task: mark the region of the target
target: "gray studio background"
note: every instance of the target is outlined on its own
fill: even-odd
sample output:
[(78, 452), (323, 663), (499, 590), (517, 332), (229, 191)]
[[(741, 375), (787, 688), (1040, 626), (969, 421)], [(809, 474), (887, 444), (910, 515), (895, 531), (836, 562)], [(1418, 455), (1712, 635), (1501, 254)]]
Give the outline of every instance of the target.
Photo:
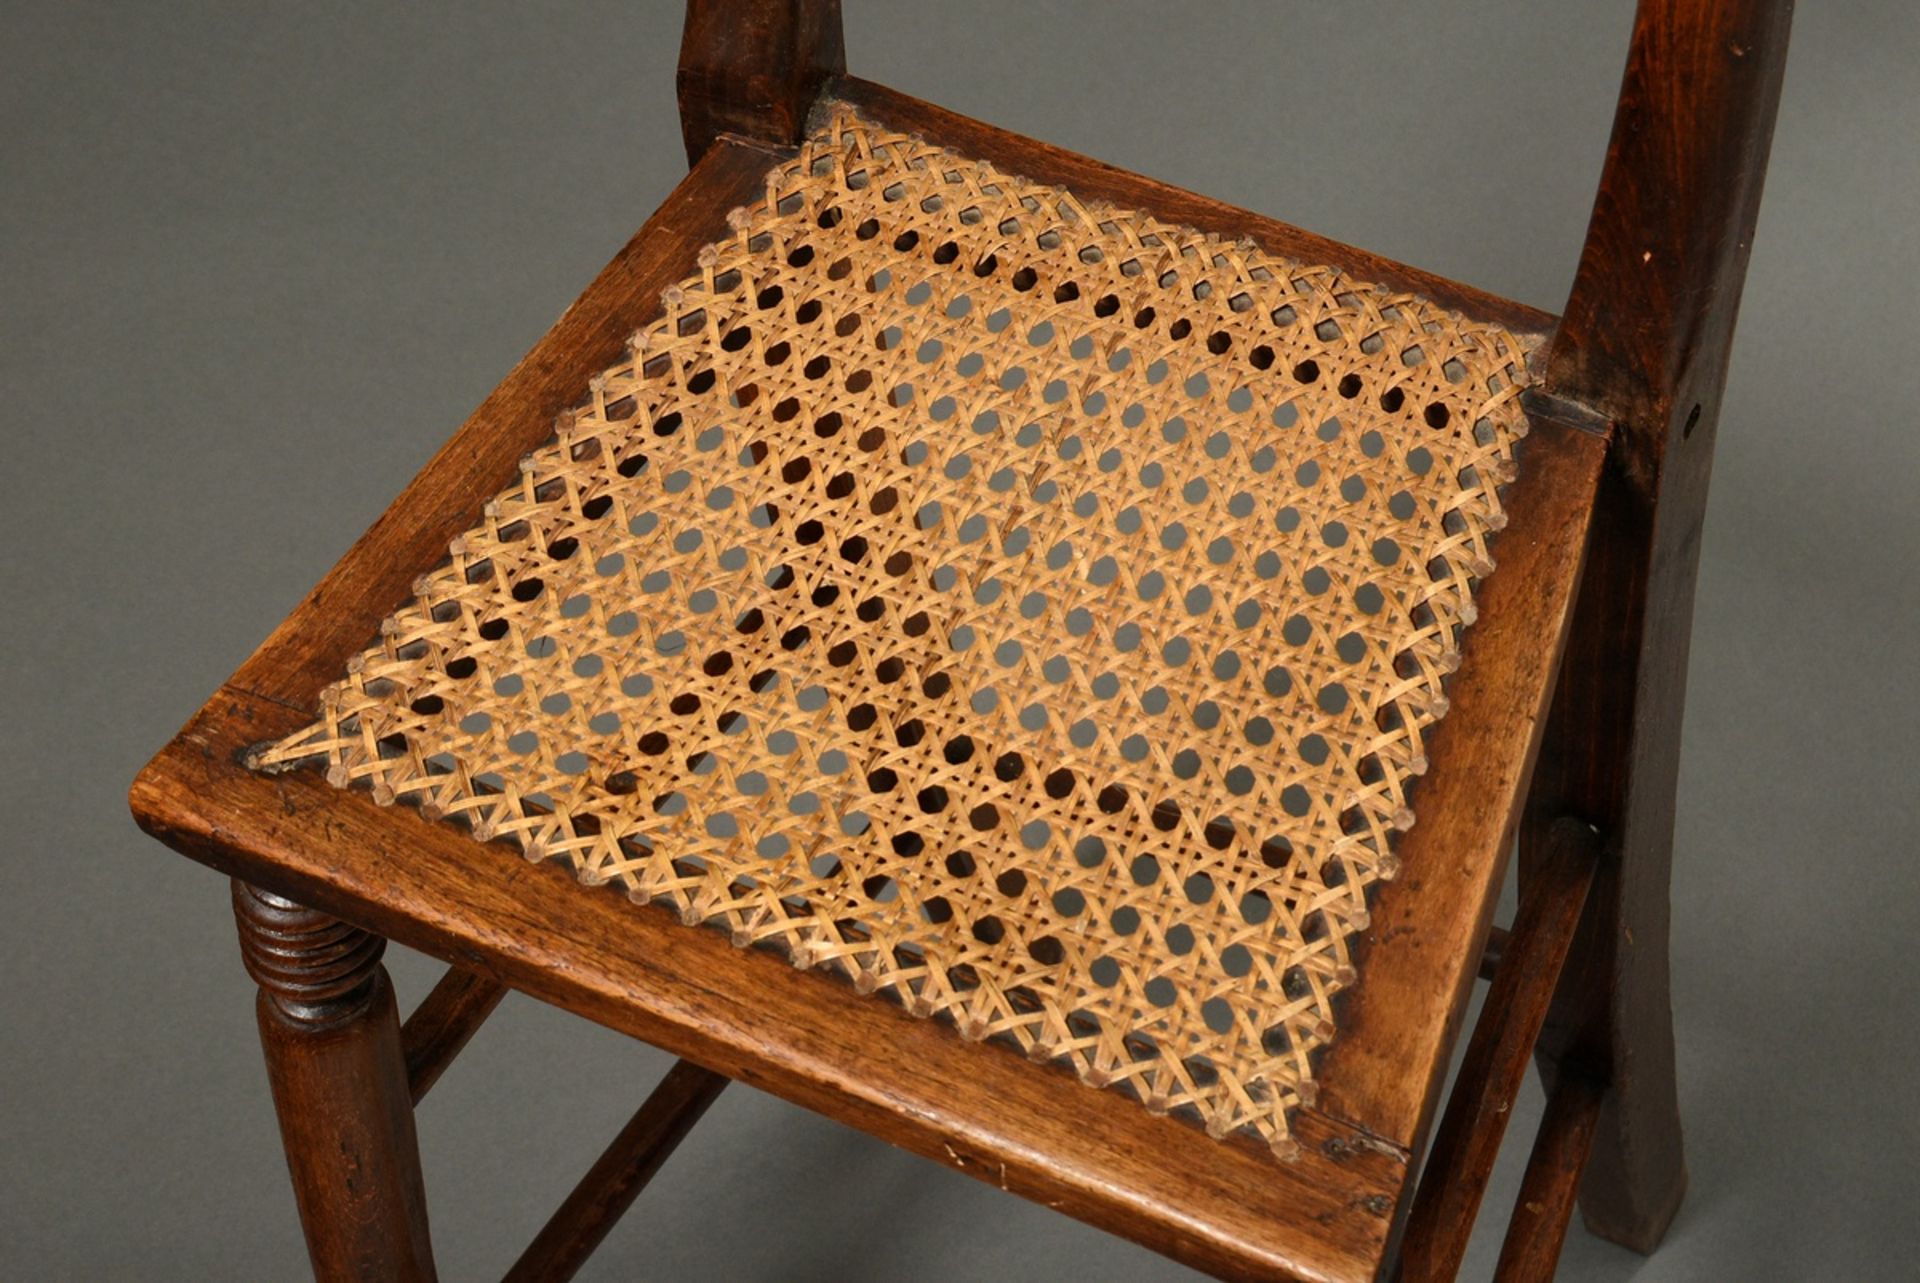
[[(679, 4), (6, 3), (0, 39), (0, 1169), (0, 1277), (279, 1280), (305, 1272), (222, 880), (138, 835), (123, 804), (129, 778), (349, 544), (685, 172), (672, 89)], [(1720, 440), (1687, 712), (1676, 875), (1675, 1009), (1693, 1192), (1663, 1252), (1648, 1262), (1573, 1232), (1562, 1273), (1575, 1280), (1895, 1279), (1915, 1269), (1920, 902), (1915, 485), (1920, 469), (1912, 370), (1920, 257), (1920, 15), (1908, 0), (1802, 5)], [(1632, 6), (1627, 0), (1477, 0), (1446, 4), (846, 3), (851, 68), (934, 101), (1555, 311), (1565, 299), (1604, 145)], [(587, 1278), (759, 1280), (1177, 1279), (1191, 1276), (1151, 1254), (742, 1088), (731, 1090), (593, 1261)], [(662, 1055), (514, 996), (422, 1108), (422, 1133), (439, 1259), (449, 1281), (498, 1275), (665, 1067)], [(1467, 1276), (1487, 1274), (1526, 1144), (1511, 1140)], [(422, 993), (438, 966), (396, 949), (388, 955), (404, 1000)], [(1533, 1087), (1512, 1132), (1529, 1136), (1541, 1102)]]

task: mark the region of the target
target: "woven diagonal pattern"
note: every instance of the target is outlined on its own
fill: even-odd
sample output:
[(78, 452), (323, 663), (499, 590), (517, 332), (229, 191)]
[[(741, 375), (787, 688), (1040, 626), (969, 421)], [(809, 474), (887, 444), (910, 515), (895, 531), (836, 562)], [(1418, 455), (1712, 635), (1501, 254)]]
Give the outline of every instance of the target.
[(324, 759), (329, 779), (452, 818), (702, 922), (951, 1021), (966, 1038), (997, 1037), (1224, 1134), (1248, 1126), (1286, 1154), (1288, 1108), (1312, 1097), (1311, 1054), (1333, 1035), (1333, 995), (1354, 981), (1348, 938), (1367, 925), (1367, 887), (1394, 872), (1389, 835), (1412, 822), (1406, 795), (1453, 670), (1520, 433), (1521, 341), (1422, 301), (1020, 180), (840, 111), (665, 299), (665, 312), (571, 414), (324, 698), (318, 723), (258, 755), (262, 769)]

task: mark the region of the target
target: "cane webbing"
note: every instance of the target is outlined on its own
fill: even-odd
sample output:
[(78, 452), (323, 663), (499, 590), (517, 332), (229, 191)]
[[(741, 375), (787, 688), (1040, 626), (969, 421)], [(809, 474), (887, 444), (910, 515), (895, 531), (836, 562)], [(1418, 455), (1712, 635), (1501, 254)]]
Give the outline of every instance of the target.
[(664, 301), (665, 312), (535, 454), (323, 699), (318, 723), (255, 756), (264, 769), (324, 759), (329, 780), (453, 818), (628, 891), (903, 1003), (1135, 1093), (1150, 1109), (1191, 1111), (1216, 1137), (1248, 1126), (1286, 1154), (1288, 1108), (1312, 1097), (1310, 1054), (1333, 1036), (1333, 995), (1354, 981), (1348, 940), (1367, 925), (1367, 887), (1394, 872), (1389, 835), (1413, 822), (1406, 795), (1456, 661), (1523, 422), (1523, 342), (1422, 300), (1018, 179), (839, 109)]

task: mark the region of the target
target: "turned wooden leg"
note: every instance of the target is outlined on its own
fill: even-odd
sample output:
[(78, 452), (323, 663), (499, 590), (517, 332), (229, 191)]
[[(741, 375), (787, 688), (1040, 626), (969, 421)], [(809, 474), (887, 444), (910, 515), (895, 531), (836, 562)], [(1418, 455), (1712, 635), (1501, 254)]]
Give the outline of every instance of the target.
[(352, 1279), (432, 1280), (434, 1275), (419, 1157), (393, 990), (380, 960), (385, 939), (237, 880), (232, 888), (243, 959), (258, 987), (258, 1023), (289, 1168), (315, 1277), (323, 1283)]

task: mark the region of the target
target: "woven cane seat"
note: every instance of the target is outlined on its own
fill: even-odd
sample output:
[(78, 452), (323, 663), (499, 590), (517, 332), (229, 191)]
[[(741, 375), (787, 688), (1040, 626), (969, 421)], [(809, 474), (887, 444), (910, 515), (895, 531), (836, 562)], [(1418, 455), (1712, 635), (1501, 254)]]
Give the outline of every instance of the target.
[(581, 400), (332, 687), (311, 726), (254, 754), (257, 770), (310, 769), (573, 867), (578, 876), (847, 979), (849, 1002), (891, 1000), (1196, 1121), (1217, 1137), (1246, 1128), (1288, 1153), (1288, 1110), (1313, 1098), (1314, 1053), (1337, 1035), (1335, 995), (1358, 982), (1350, 946), (1405, 827), (1491, 553), (1522, 418), (1523, 341), (1421, 298), (1034, 184), (837, 109), (664, 298), (663, 313)]

